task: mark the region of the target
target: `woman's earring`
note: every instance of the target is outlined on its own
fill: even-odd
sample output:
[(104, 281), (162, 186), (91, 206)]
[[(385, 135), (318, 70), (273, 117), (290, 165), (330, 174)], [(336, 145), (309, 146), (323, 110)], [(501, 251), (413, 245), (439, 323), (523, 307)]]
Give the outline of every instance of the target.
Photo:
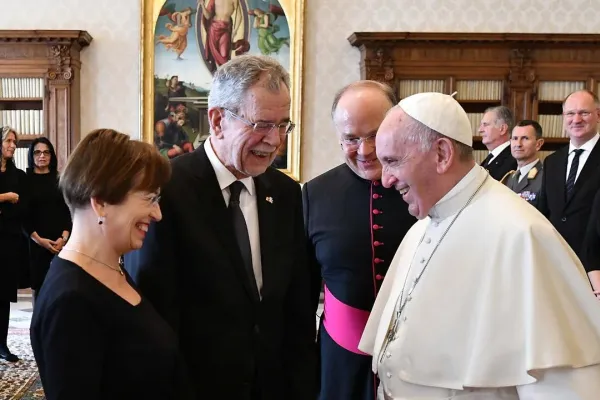
[(104, 216), (100, 216), (99, 218), (98, 216), (98, 224), (101, 225), (104, 223), (105, 219), (105, 217)]

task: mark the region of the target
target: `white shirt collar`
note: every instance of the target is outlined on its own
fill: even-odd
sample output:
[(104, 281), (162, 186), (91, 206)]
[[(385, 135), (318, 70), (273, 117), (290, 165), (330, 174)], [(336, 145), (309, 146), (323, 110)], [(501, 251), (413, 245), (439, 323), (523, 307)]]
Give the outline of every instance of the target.
[[(235, 176), (224, 166), (215, 153), (211, 143), (211, 136), (209, 136), (203, 145), (208, 158), (214, 170), (221, 190), (228, 189), (231, 184), (237, 180)], [(253, 196), (255, 187), (252, 177), (247, 177), (240, 180), (245, 186), (251, 196)]]
[(434, 220), (442, 220), (456, 213), (465, 205), (469, 198), (483, 181), (488, 173), (484, 168), (476, 164), (453, 188), (436, 203), (429, 212), (429, 216)]
[(490, 153), (492, 154), (492, 160), (497, 157), (500, 153), (510, 145), (510, 141), (507, 141), (493, 149)]
[[(600, 138), (600, 135), (597, 133), (593, 138), (589, 140), (581, 146), (578, 148), (581, 149), (591, 152)], [(571, 141), (569, 145), (569, 155), (577, 148)]]

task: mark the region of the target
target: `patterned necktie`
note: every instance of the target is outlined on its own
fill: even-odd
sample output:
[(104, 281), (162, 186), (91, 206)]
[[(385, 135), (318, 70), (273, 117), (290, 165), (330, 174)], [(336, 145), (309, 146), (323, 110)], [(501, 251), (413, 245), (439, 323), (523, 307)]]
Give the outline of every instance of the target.
[(253, 268), (251, 247), (249, 237), (248, 231), (244, 216), (240, 207), (240, 194), (244, 187), (243, 183), (239, 181), (236, 181), (230, 185), (231, 198), (230, 196), (229, 207), (233, 223), (236, 240), (241, 253), (244, 264), (251, 286), (257, 290), (256, 282)]
[(577, 173), (579, 165), (579, 159), (584, 150), (582, 149), (577, 149), (572, 152), (574, 152), (574, 156), (569, 173), (565, 188), (566, 200), (570, 200), (570, 199), (573, 194), (576, 178)]

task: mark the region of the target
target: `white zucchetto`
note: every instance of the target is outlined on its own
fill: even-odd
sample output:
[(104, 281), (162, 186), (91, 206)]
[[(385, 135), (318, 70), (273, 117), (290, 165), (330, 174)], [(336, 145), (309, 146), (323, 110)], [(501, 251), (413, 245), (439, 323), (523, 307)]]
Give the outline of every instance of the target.
[(447, 137), (472, 147), (473, 141), (472, 127), (468, 117), (461, 105), (451, 96), (446, 94), (435, 92), (417, 93), (400, 101), (399, 105), (404, 111), (408, 115), (430, 128)]

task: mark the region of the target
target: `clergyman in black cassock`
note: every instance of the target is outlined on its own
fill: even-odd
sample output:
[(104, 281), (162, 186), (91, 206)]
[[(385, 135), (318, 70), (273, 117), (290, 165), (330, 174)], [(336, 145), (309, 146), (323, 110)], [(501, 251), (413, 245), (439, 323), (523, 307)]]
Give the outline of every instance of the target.
[(303, 200), (305, 223), (309, 240), (309, 257), (313, 279), (313, 301), (316, 308), (322, 282), (324, 294), (324, 310), (319, 325), (318, 341), (320, 353), (320, 385), (319, 400), (375, 400), (378, 381), (371, 370), (371, 357), (358, 350), (357, 346), (371, 309), (389, 266), (402, 238), (416, 220), (408, 212), (407, 205), (395, 189), (385, 189), (380, 182), (381, 169), (375, 153), (374, 136), (387, 111), (395, 102), (387, 87), (377, 83), (360, 81), (341, 90), (334, 101), (333, 117), (347, 161), (303, 185)]

